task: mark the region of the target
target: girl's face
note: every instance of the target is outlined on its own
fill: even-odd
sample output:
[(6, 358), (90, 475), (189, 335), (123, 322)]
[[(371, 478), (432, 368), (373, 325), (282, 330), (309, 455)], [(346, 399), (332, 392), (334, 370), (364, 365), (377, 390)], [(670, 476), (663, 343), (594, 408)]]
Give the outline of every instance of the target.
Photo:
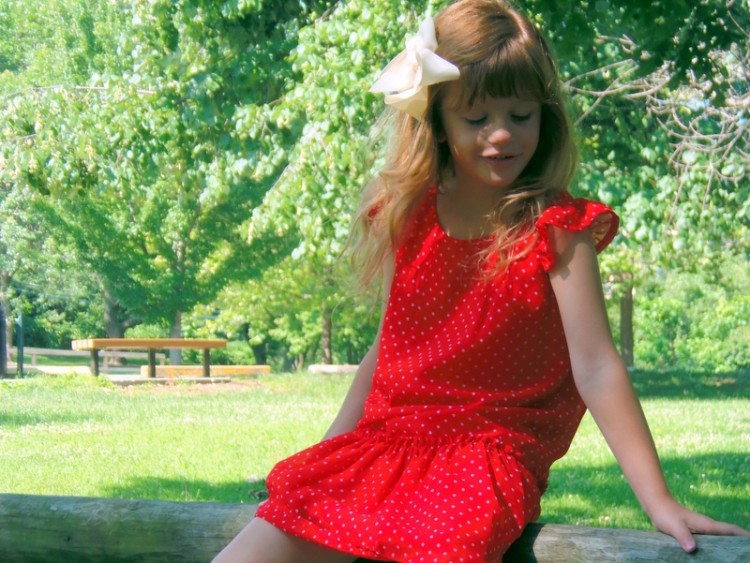
[(538, 145), (541, 115), (541, 104), (535, 100), (510, 97), (481, 99), (470, 106), (459, 104), (460, 84), (452, 84), (440, 108), (446, 141), (451, 153), (457, 186), (469, 188), (505, 189), (517, 179), (532, 157)]

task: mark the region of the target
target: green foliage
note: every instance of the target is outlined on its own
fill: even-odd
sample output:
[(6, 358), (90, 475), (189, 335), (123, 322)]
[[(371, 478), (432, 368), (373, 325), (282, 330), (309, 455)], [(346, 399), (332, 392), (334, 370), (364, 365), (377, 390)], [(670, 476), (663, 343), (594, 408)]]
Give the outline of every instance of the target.
[(168, 327), (155, 324), (142, 323), (130, 328), (125, 331), (125, 336), (128, 338), (164, 338), (168, 337), (169, 333)]
[[(259, 363), (256, 359), (253, 349), (247, 341), (229, 341), (226, 348), (216, 349), (211, 351), (211, 364), (222, 365), (255, 365)], [(185, 350), (182, 357), (183, 363), (197, 365), (202, 363), (202, 350)]]
[(333, 336), (334, 363), (359, 363), (373, 341), (377, 328), (379, 309), (370, 298), (360, 294), (353, 287), (350, 272), (345, 261), (338, 261), (330, 268), (318, 270), (313, 261), (290, 258), (269, 269), (257, 280), (228, 286), (215, 302), (218, 313), (212, 316), (202, 307), (186, 319), (186, 333), (197, 336), (221, 333), (241, 341), (254, 352), (254, 363), (268, 363), (277, 370), (299, 368), (304, 364), (320, 363), (322, 358), (321, 340), (323, 331), (324, 305), (330, 313)]
[(77, 299), (69, 299), (69, 295), (55, 294), (39, 294), (35, 292), (30, 295), (25, 293), (14, 297), (14, 308), (16, 319), (22, 316), (25, 345), (61, 349), (70, 349), (71, 340), (82, 338), (86, 338), (95, 333), (100, 325), (102, 313), (101, 305), (91, 303), (84, 297)]
[[(26, 345), (48, 347), (68, 347), (71, 339), (85, 337), (97, 332), (101, 322), (102, 310), (100, 300), (91, 298), (93, 280), (70, 261), (40, 219), (34, 196), (29, 190), (16, 187), (6, 192), (0, 192), (0, 216), (4, 217), (0, 224), (0, 301), (10, 322), (23, 315), (23, 328)], [(9, 341), (15, 341), (15, 323), (9, 322)]]
[[(35, 261), (41, 258), (42, 254), (43, 235), (30, 212), (28, 202), (30, 195), (26, 190), (16, 189), (5, 192), (0, 191), (0, 216), (4, 217), (0, 225), (0, 296), (2, 300), (3, 306), (7, 306), (10, 297), (9, 293), (12, 283), (15, 279), (33, 275)], [(10, 317), (10, 309), (5, 312)]]
[[(62, 77), (65, 83), (23, 90), (10, 95), (10, 103), (3, 114), (5, 159), (15, 164), (2, 170), (6, 183), (28, 186), (47, 200), (42, 203), (48, 226), (76, 252), (78, 260), (98, 276), (104, 288), (129, 315), (148, 322), (175, 323), (179, 313), (211, 299), (230, 280), (247, 278), (274, 261), (287, 243), (247, 245), (244, 224), (284, 163), (284, 146), (291, 142), (292, 128), (269, 122), (251, 134), (234, 124), (237, 107), (272, 102), (290, 73), (283, 57), (307, 8), (289, 1), (282, 12), (263, 10), (262, 3), (225, 4), (189, 2), (117, 5), (120, 20), (117, 28), (106, 27), (103, 41), (88, 41), (97, 28), (90, 19), (104, 13), (95, 11), (71, 22), (70, 49), (93, 49), (103, 57), (87, 57), (88, 66)], [(53, 17), (35, 24), (45, 32), (50, 22), (65, 21), (65, 5)], [(30, 80), (33, 66), (17, 64), (18, 75)], [(270, 154), (261, 171), (249, 159)], [(48, 33), (49, 45), (57, 45), (57, 34)], [(115, 46), (119, 58), (105, 48)], [(99, 68), (100, 59), (113, 64)]]
[[(178, 326), (182, 312), (196, 311), (186, 322), (186, 332), (218, 330), (250, 342), (258, 354), (269, 354), (282, 364), (319, 357), (325, 311), (333, 311), (335, 361), (360, 357), (374, 331), (372, 305), (358, 301), (343, 281), (350, 276), (337, 266), (360, 188), (374, 172), (383, 153), (370, 128), (382, 106), (382, 99), (367, 92), (376, 74), (400, 49), (428, 10), (435, 14), (447, 1), (365, 1), (161, 0), (131, 3), (120, 0), (8, 0), (0, 12), (0, 193), (29, 194), (35, 204), (22, 219), (55, 239), (55, 251), (80, 269), (90, 293), (104, 295), (108, 313), (124, 327), (140, 322), (161, 326)], [(615, 0), (562, 2), (525, 0), (518, 3), (551, 37), (571, 98), (583, 163), (573, 191), (613, 204), (623, 218), (616, 259), (606, 268), (616, 281), (632, 274), (636, 287), (647, 282), (654, 268), (688, 271), (707, 267), (726, 246), (738, 254), (748, 253), (750, 204), (747, 115), (736, 102), (746, 95), (748, 2)], [(61, 262), (31, 256), (8, 229), (0, 235), (0, 269), (28, 283), (34, 269), (48, 274)], [(220, 308), (220, 323), (196, 321), (197, 316)], [(666, 302), (656, 306), (673, 325), (677, 322)], [(683, 147), (680, 132), (690, 132)]]
[(664, 272), (637, 294), (635, 319), (636, 333), (636, 361), (641, 366), (673, 369), (677, 367), (708, 371), (731, 371), (750, 368), (750, 299), (746, 290), (750, 279), (744, 258), (725, 256), (715, 264), (715, 269), (693, 273)]

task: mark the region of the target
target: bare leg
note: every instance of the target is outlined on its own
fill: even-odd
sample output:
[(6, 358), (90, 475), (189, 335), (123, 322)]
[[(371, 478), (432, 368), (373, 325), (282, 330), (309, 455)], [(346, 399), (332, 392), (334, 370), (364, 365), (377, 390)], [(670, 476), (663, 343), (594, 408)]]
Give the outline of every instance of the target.
[(255, 518), (214, 558), (213, 563), (350, 563), (354, 561), (357, 557), (315, 544), (287, 534), (260, 518)]

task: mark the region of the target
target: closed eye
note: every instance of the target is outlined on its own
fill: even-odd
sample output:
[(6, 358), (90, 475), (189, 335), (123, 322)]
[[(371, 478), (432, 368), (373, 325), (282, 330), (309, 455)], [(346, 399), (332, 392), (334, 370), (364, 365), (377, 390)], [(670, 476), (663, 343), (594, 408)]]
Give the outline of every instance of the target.
[(515, 114), (511, 116), (514, 121), (519, 122), (523, 122), (529, 120), (531, 117), (531, 113), (527, 113), (529, 114), (523, 114), (521, 115)]
[(472, 126), (477, 126), (481, 125), (485, 123), (487, 118), (488, 117), (484, 116), (482, 117), (474, 119), (466, 118), (465, 119), (466, 123)]

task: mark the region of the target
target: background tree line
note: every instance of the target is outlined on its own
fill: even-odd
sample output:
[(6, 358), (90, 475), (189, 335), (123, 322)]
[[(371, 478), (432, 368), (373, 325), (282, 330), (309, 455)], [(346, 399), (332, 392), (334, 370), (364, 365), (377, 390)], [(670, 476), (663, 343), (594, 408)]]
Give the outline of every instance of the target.
[[(66, 347), (72, 338), (100, 335), (224, 335), (233, 340), (224, 361), (271, 363), (285, 369), (311, 362), (357, 362), (366, 349), (377, 326), (378, 306), (352, 286), (349, 263), (341, 257), (358, 191), (377, 167), (382, 147), (371, 132), (383, 102), (367, 91), (374, 78), (428, 11), (438, 12), (444, 1), (154, 0), (7, 0), (0, 8), (0, 299), (9, 320), (24, 313), (27, 343)], [(748, 178), (749, 43), (750, 13), (747, 1), (579, 0), (567, 3), (527, 0), (518, 2), (547, 32), (557, 54), (579, 136), (583, 162), (572, 193), (598, 198), (615, 207), (624, 220), (614, 248), (601, 257), (612, 319), (626, 356), (634, 350), (639, 366), (733, 369), (750, 367), (748, 268), (750, 189)]]

